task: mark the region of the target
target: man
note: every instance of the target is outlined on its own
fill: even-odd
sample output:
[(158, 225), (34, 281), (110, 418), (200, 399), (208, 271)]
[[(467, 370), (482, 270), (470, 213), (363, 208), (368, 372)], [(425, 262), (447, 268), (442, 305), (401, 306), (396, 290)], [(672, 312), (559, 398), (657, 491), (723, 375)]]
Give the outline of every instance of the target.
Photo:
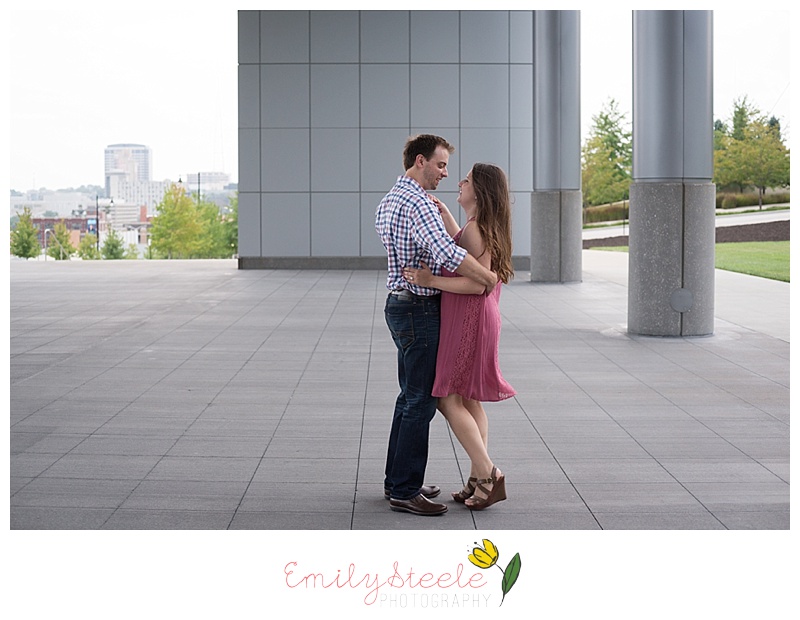
[(387, 251), (388, 258), (387, 299), (385, 307), (385, 318), (398, 352), (398, 378), (401, 389), (396, 401), (389, 441), (384, 486), (392, 510), (403, 511), (424, 516), (440, 515), (447, 511), (447, 505), (429, 501), (440, 494), (439, 487), (423, 485), (428, 456), (429, 426), (436, 412), (436, 400), (431, 394), (434, 379), (439, 336), (439, 290), (417, 286), (404, 280), (401, 269), (406, 266), (418, 267), (424, 262), (438, 275), (442, 266), (484, 284), (489, 292), (496, 285), (497, 277), (455, 243), (446, 231), (437, 207), (427, 192), (435, 190), (442, 179), (448, 176), (447, 165), (454, 148), (442, 137), (424, 134), (408, 139), (403, 153), (405, 172), (379, 204), (376, 215), (376, 229)]

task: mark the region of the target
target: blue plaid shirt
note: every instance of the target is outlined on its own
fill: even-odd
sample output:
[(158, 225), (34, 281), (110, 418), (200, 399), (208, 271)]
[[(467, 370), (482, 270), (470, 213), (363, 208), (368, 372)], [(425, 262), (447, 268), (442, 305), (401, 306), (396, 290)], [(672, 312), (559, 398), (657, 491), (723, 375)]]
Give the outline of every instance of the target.
[(406, 176), (401, 176), (379, 204), (376, 214), (376, 229), (388, 254), (388, 275), (386, 287), (390, 290), (406, 289), (416, 294), (427, 296), (438, 294), (439, 290), (413, 285), (403, 279), (402, 270), (406, 266), (418, 268), (423, 261), (435, 275), (440, 275), (442, 265), (454, 273), (466, 257), (467, 251), (456, 244), (447, 232), (438, 209), (425, 190), (414, 180)]

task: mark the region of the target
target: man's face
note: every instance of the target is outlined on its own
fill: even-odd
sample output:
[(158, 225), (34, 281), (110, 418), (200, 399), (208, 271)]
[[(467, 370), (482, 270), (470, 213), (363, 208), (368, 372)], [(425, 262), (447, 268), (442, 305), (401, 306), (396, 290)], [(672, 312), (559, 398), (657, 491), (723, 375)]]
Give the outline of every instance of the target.
[(422, 175), (423, 182), (421, 184), (424, 189), (429, 191), (436, 190), (440, 181), (444, 178), (448, 176), (447, 167), (449, 159), (449, 151), (444, 147), (438, 146), (429, 160), (423, 158), (424, 164)]

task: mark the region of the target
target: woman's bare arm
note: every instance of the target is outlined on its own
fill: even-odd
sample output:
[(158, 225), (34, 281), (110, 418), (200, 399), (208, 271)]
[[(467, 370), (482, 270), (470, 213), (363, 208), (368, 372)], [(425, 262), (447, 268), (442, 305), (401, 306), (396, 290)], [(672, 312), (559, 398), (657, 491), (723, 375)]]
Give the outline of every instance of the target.
[[(468, 256), (456, 272), (465, 277), (456, 278), (452, 277), (434, 276), (424, 263), (422, 269), (405, 268), (403, 274), (405, 279), (417, 285), (441, 290), (459, 294), (482, 294), (488, 290), (491, 291), (496, 282), (496, 275), (490, 271), (491, 265), (491, 258), (485, 250), (483, 240), (477, 225), (470, 223), (465, 227), (459, 243), (468, 251)], [(491, 274), (495, 279), (490, 286), (486, 281), (485, 273)], [(483, 281), (474, 280), (469, 276), (477, 271), (477, 277), (484, 277)], [(466, 273), (462, 273), (462, 266)]]
[(460, 229), (460, 228), (455, 218), (449, 210), (445, 203), (444, 203), (436, 197), (429, 194), (430, 197), (438, 208), (442, 218), (447, 233), (453, 238)]
[(441, 290), (459, 294), (483, 294), (487, 287), (467, 277), (455, 277), (435, 276), (423, 262), (422, 267), (418, 269), (408, 267), (403, 269), (403, 275), (406, 280), (420, 286), (428, 288), (435, 288)]

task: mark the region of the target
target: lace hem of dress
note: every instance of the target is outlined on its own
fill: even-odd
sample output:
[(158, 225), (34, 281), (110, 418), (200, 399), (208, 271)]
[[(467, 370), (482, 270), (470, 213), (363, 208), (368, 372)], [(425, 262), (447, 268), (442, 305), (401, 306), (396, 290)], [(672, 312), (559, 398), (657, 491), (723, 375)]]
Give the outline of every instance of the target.
[(466, 301), (461, 338), (454, 366), (450, 387), (451, 392), (461, 393), (470, 384), (470, 376), (474, 361), (479, 327), (479, 317), (483, 298), (477, 295), (469, 297)]

